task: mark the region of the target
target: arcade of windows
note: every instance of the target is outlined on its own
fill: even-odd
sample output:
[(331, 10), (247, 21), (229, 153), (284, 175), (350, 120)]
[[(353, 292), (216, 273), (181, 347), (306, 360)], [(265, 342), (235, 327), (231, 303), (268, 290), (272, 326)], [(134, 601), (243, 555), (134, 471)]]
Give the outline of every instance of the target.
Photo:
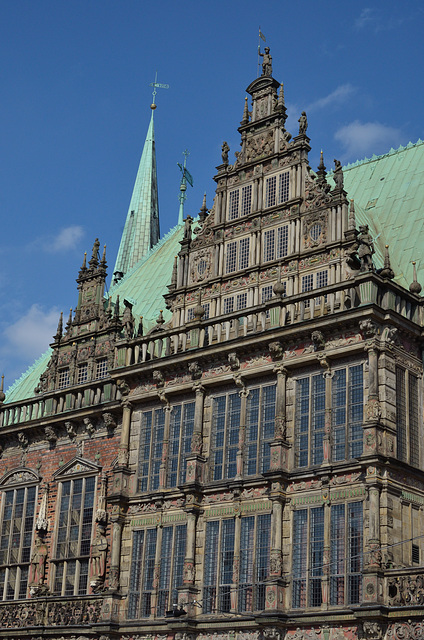
[[(95, 361), (95, 378), (96, 380), (104, 378), (108, 376), (108, 360), (106, 356)], [(71, 376), (69, 367), (65, 367), (58, 370), (58, 380), (57, 387), (60, 389), (68, 388), (71, 384)], [(78, 366), (76, 372), (76, 384), (83, 384), (87, 382), (89, 378), (89, 370), (88, 363), (83, 363)]]

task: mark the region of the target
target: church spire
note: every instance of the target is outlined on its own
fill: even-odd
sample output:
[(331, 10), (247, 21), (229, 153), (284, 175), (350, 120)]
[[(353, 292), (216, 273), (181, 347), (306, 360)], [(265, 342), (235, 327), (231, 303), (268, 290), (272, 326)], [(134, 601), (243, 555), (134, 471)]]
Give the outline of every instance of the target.
[(119, 281), (158, 241), (160, 236), (159, 223), (158, 196), (155, 145), (154, 128), (154, 112), (156, 105), (153, 98), (151, 118), (137, 174), (123, 233), (121, 239), (114, 271), (114, 282)]

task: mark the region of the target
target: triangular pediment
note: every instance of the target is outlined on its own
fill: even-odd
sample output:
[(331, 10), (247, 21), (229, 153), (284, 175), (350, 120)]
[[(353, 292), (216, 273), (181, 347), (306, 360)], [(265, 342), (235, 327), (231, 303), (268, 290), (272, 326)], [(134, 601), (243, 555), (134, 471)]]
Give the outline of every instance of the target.
[(62, 477), (67, 477), (75, 475), (84, 475), (88, 474), (99, 473), (101, 467), (94, 463), (90, 461), (80, 457), (75, 457), (70, 461), (63, 465), (53, 476), (56, 480)]
[(7, 486), (20, 485), (30, 483), (40, 482), (40, 477), (37, 473), (30, 469), (26, 468), (18, 468), (8, 472), (1, 478), (0, 482), (0, 486)]

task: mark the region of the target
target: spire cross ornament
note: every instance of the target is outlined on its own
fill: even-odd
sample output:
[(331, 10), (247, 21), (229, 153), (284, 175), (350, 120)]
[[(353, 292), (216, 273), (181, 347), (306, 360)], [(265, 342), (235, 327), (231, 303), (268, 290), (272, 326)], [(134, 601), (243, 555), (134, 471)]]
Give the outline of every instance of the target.
[(149, 84), (149, 86), (153, 87), (153, 93), (152, 91), (153, 101), (151, 106), (152, 110), (156, 108), (155, 99), (157, 93), (156, 89), (158, 88), (167, 89), (169, 88), (169, 84), (162, 84), (157, 82), (157, 72), (156, 70), (155, 76), (155, 80), (154, 82)]

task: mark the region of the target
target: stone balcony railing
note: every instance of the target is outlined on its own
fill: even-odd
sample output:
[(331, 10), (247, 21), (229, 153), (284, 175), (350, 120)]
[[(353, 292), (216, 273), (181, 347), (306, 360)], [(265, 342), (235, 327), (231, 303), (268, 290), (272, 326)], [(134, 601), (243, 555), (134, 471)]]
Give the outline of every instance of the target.
[(0, 415), (0, 427), (18, 425), (36, 420), (47, 419), (53, 416), (72, 411), (84, 410), (84, 408), (92, 408), (119, 399), (119, 392), (116, 387), (116, 383), (107, 378), (91, 382), (84, 386), (71, 387), (38, 395), (33, 398), (14, 403), (3, 405)]
[(297, 325), (313, 319), (329, 318), (356, 308), (374, 304), (379, 306), (384, 310), (392, 310), (422, 327), (423, 320), (423, 310), (419, 299), (392, 282), (384, 279), (373, 273), (366, 273), (352, 280), (331, 285), (320, 291), (307, 292), (281, 298), (274, 298), (263, 304), (226, 315), (191, 322), (182, 327), (162, 329), (159, 324), (145, 336), (119, 343), (116, 348), (115, 367), (117, 369), (186, 352), (198, 348), (222, 344), (241, 337), (255, 337), (269, 330)]
[(402, 607), (409, 607), (413, 606), (424, 605), (424, 566), (420, 567), (391, 570), (387, 571), (385, 576), (386, 586), (386, 592), (389, 606)]

